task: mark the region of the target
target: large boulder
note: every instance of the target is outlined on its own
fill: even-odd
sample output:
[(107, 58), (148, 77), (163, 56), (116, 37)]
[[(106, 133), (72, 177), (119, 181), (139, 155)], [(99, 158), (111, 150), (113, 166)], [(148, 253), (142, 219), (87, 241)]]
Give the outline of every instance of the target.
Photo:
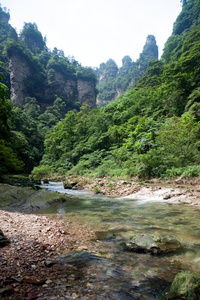
[(0, 248), (5, 246), (9, 244), (9, 240), (5, 237), (1, 229), (0, 230)]
[(178, 300), (176, 299), (185, 300), (200, 300), (200, 275), (197, 274), (189, 271), (182, 271), (176, 275), (173, 281), (168, 294), (167, 297), (168, 300)]
[(127, 241), (122, 241), (121, 246), (126, 250), (127, 250), (135, 252), (144, 253), (159, 254), (167, 252), (175, 251), (180, 248), (181, 248), (181, 245), (179, 241), (172, 237), (165, 236), (161, 236), (146, 234), (135, 234)]

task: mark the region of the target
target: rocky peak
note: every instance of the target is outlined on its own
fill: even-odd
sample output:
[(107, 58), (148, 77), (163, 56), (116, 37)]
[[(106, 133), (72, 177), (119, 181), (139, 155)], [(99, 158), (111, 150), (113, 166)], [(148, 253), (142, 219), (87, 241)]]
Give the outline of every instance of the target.
[(144, 59), (143, 58), (144, 54), (148, 59), (148, 61), (155, 59), (158, 59), (158, 47), (156, 43), (156, 40), (154, 35), (148, 35), (146, 39), (146, 43), (145, 44), (142, 52), (140, 56), (140, 58)]
[(3, 21), (8, 23), (10, 19), (10, 15), (6, 8), (3, 8), (3, 10), (0, 6), (0, 21)]
[(148, 44), (152, 43), (156, 44), (156, 40), (154, 35), (148, 35), (146, 39), (146, 44)]

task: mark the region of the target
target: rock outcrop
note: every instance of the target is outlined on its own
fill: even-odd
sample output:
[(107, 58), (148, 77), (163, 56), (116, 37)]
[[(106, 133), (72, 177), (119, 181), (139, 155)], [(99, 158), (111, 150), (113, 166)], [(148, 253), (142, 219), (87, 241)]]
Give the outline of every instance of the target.
[(64, 75), (57, 71), (55, 71), (55, 78), (54, 76), (55, 81), (58, 85), (58, 88), (64, 92), (68, 98), (71, 97), (76, 97), (77, 91), (77, 84), (75, 79), (65, 77)]
[[(55, 100), (58, 95), (62, 98), (66, 99), (70, 99), (70, 101), (78, 102), (82, 105), (83, 104), (88, 104), (92, 108), (96, 108), (96, 95), (95, 82), (89, 79), (78, 78), (65, 75), (58, 71), (52, 69), (53, 75), (54, 84), (53, 85), (49, 82), (48, 78), (48, 74), (46, 74), (46, 78), (43, 79), (49, 84), (41, 83), (43, 87), (40, 92), (40, 99), (37, 99), (41, 105), (44, 105), (43, 99), (49, 99), (49, 101), (45, 101), (45, 106), (52, 105)], [(26, 97), (32, 97), (29, 90), (26, 86), (27, 82), (31, 80), (32, 70), (25, 58), (14, 52), (9, 56), (10, 87), (10, 94), (11, 100), (15, 106), (24, 106)], [(51, 95), (51, 97), (48, 96)]]
[(144, 74), (147, 68), (148, 64), (151, 60), (158, 59), (158, 45), (157, 47), (155, 36), (151, 35), (148, 35), (144, 46), (139, 58), (135, 63), (129, 56), (125, 56), (122, 60), (122, 65), (119, 69), (115, 63), (111, 58), (105, 63), (100, 64), (100, 67), (97, 72), (98, 76), (98, 86), (99, 92), (97, 100), (100, 106), (104, 106), (109, 102), (117, 99), (119, 96), (128, 91), (134, 89), (138, 81)]
[(90, 80), (78, 79), (77, 82), (78, 97), (78, 101), (82, 104), (88, 104), (91, 108), (95, 108), (96, 106), (96, 97), (95, 88), (95, 84), (94, 82)]
[(13, 53), (9, 58), (9, 62), (10, 82), (11, 86), (10, 91), (10, 96), (11, 100), (15, 105), (19, 106), (24, 104), (25, 103), (25, 99), (28, 95), (29, 96), (24, 83), (25, 79), (30, 75), (30, 69), (28, 64), (26, 60), (16, 53)]

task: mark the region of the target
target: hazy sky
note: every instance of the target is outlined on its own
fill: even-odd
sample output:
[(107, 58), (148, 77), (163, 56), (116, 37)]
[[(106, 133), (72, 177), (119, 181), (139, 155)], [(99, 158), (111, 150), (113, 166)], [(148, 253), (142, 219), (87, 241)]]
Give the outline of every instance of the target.
[(110, 58), (114, 59), (120, 67), (123, 56), (129, 55), (133, 61), (139, 58), (139, 53), (141, 53), (148, 34), (155, 35), (160, 55), (165, 43), (172, 32), (173, 24), (181, 10), (180, 0), (53, 0), (0, 0), (2, 7), (7, 7), (10, 11), (11, 18), (10, 23), (19, 32), (23, 28), (24, 22), (35, 22), (43, 36), (47, 36), (47, 45), (52, 51), (54, 47), (64, 51), (65, 56), (74, 56), (76, 60), (84, 66), (99, 67), (100, 63), (105, 62)]

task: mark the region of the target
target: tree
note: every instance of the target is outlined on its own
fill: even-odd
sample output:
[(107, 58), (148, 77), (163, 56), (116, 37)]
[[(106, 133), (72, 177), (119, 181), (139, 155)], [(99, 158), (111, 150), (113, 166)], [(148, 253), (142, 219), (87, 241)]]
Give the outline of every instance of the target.
[[(0, 139), (4, 139), (8, 137), (10, 129), (9, 120), (10, 114), (11, 116), (11, 111), (12, 107), (11, 103), (8, 99), (8, 89), (4, 84), (0, 83)], [(2, 79), (2, 77), (0, 74), (0, 79)]]
[[(12, 112), (12, 105), (9, 99), (8, 100), (8, 95), (7, 91), (8, 89), (4, 84), (0, 83), (0, 177), (6, 173), (19, 172), (23, 170), (24, 163), (18, 159), (16, 154), (13, 150), (12, 148), (12, 144), (10, 142), (10, 134), (11, 132), (10, 119)], [(2, 79), (2, 77), (0, 74), (0, 78)]]
[(44, 39), (39, 31), (37, 26), (36, 23), (25, 23), (20, 35), (21, 38), (28, 47), (33, 53), (36, 53), (38, 49), (40, 53), (42, 51), (43, 51), (46, 45)]
[(200, 160), (199, 159), (199, 143), (200, 129), (200, 125), (190, 113), (184, 113), (181, 118), (175, 117), (167, 120), (161, 128), (158, 134), (157, 138), (157, 142), (160, 147), (164, 150), (163, 154), (164, 154), (163, 160), (169, 168), (172, 167), (183, 167), (189, 164), (193, 163), (199, 164)]
[(180, 1), (182, 5), (182, 6), (186, 5), (189, 1), (190, 0), (182, 0)]

